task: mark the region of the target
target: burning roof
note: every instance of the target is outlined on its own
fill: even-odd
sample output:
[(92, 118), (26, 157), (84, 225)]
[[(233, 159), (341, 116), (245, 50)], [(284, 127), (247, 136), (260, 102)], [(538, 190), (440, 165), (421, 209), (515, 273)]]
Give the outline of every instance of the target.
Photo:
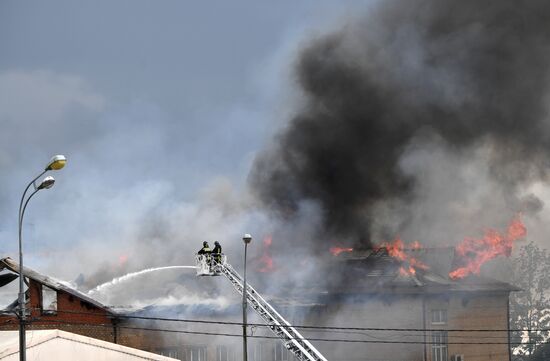
[[(508, 224), (506, 231), (500, 231), (493, 229), (486, 229), (483, 236), (479, 238), (466, 238), (454, 248), (447, 247), (450, 257), (440, 254), (427, 260), (422, 259), (437, 249), (432, 247), (430, 252), (419, 242), (406, 243), (398, 237), (393, 241), (383, 243), (368, 252), (368, 256), (382, 252), (399, 262), (398, 271), (403, 276), (414, 276), (419, 270), (425, 273), (432, 268), (431, 264), (438, 266), (432, 271), (438, 272), (448, 278), (455, 280), (465, 278), (472, 274), (479, 274), (483, 264), (499, 256), (510, 257), (516, 241), (523, 239), (528, 231), (518, 215)], [(354, 248), (332, 247), (329, 252), (334, 256), (344, 255), (349, 258), (351, 254), (357, 254)], [(443, 259), (443, 263), (438, 262)], [(442, 250), (447, 248), (438, 248)]]
[[(423, 268), (416, 268), (416, 272), (403, 272), (404, 264), (408, 268), (410, 264), (407, 260), (393, 256), (391, 248), (381, 247), (380, 248), (343, 253), (332, 259), (329, 266), (338, 271), (339, 277), (307, 281), (310, 284), (302, 289), (308, 289), (312, 293), (320, 293), (314, 289), (323, 283), (323, 289), (321, 293), (332, 294), (389, 294), (393, 293), (410, 294), (456, 292), (505, 292), (518, 291), (519, 289), (507, 283), (473, 274), (463, 279), (454, 279), (449, 276), (449, 272), (453, 269), (455, 260), (455, 249), (451, 247), (443, 248), (429, 248), (407, 249), (403, 251), (407, 258), (414, 258), (419, 263), (427, 266)], [(348, 282), (340, 282), (343, 278)]]

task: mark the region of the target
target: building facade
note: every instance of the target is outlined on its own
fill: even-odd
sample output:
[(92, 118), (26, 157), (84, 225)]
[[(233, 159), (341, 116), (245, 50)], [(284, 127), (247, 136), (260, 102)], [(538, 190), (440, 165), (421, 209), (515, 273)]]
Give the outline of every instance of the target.
[[(290, 289), (278, 289), (277, 299), (266, 297), (286, 319), (296, 326), (316, 326), (298, 329), (328, 360), (351, 361), (510, 361), (508, 298), (511, 291), (518, 290), (509, 284), (474, 276), (459, 280), (449, 279), (446, 269), (452, 266), (452, 256), (437, 255), (434, 267), (408, 274), (402, 272), (400, 262), (391, 257), (382, 249), (347, 255), (327, 261), (327, 268), (339, 270), (330, 277), (323, 271)], [(23, 269), (27, 286), (27, 306), (30, 311), (29, 329), (44, 329), (55, 328), (187, 361), (232, 361), (242, 359), (242, 308), (238, 302), (223, 308), (178, 306), (146, 308), (128, 318), (71, 288), (29, 269)], [(294, 361), (293, 356), (267, 327), (261, 327), (262, 321), (249, 309), (249, 323), (255, 325), (248, 328), (248, 355), (250, 361)], [(13, 315), (17, 305), (15, 301), (0, 317), (0, 329), (9, 330), (17, 329), (19, 320)], [(18, 273), (18, 265), (10, 259), (2, 259), (0, 265), (7, 272)], [(215, 323), (171, 322), (165, 319), (201, 320)], [(432, 254), (417, 254), (428, 265)]]

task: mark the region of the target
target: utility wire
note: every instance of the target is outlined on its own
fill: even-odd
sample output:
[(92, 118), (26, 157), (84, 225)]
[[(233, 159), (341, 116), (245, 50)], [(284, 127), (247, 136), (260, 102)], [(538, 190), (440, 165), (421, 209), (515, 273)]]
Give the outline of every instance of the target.
[[(317, 329), (307, 330), (305, 332), (325, 333), (330, 332), (342, 334), (362, 335), (380, 340), (381, 335), (372, 335), (365, 332), (355, 331), (324, 329)], [(508, 335), (497, 336), (487, 335), (481, 336), (459, 335), (452, 335), (453, 339), (502, 339), (507, 340)], [(222, 324), (233, 326), (242, 326), (243, 323), (218, 321), (211, 321), (193, 320), (192, 322), (198, 322), (217, 325)], [(106, 317), (103, 315), (89, 312), (67, 311), (58, 311), (61, 313), (80, 314), (97, 316), (98, 317)], [(401, 334), (397, 335), (386, 335), (386, 338), (409, 337), (415, 337), (420, 335), (418, 334)], [(247, 323), (248, 326), (253, 327), (262, 327), (267, 328), (271, 325), (265, 324), (255, 324)], [(156, 321), (165, 321), (165, 319), (148, 317), (138, 317), (141, 319)], [(513, 338), (510, 342), (521, 342), (522, 336), (512, 336)], [(174, 321), (186, 322), (189, 320), (171, 319), (169, 320)], [(446, 331), (442, 329), (431, 329), (426, 331)], [(385, 330), (374, 330), (380, 332), (390, 332)], [(281, 325), (281, 327), (292, 327), (294, 326)], [(129, 318), (134, 318), (133, 316), (129, 316)]]
[[(305, 332), (328, 333), (348, 334), (355, 335), (362, 335), (367, 336), (373, 338), (379, 338), (383, 336), (379, 335), (373, 335), (365, 332), (357, 331), (352, 331), (330, 330), (318, 330), (316, 331), (307, 331)], [(491, 335), (484, 336), (457, 335), (453, 335), (449, 337), (451, 337), (454, 339), (503, 339), (508, 340), (508, 335), (496, 336), (489, 336)], [(403, 334), (399, 334), (385, 335), (386, 338), (408, 337), (412, 337), (423, 336), (420, 334)], [(513, 336), (511, 342), (514, 342), (517, 338), (519, 342), (523, 336)]]
[[(292, 327), (298, 329), (342, 330), (361, 331), (383, 331), (406, 332), (425, 332), (436, 331), (459, 332), (549, 332), (550, 328), (524, 329), (467, 329), (445, 328), (386, 328), (364, 327), (347, 327), (325, 326), (287, 325), (278, 325), (281, 327)], [(206, 324), (216, 324), (242, 326), (243, 322), (202, 320), (173, 318), (142, 316), (123, 314), (115, 314), (110, 316), (111, 318), (149, 320), (154, 321), (180, 322)], [(105, 317), (105, 315), (91, 312), (77, 311), (68, 311), (60, 310), (56, 313), (81, 314), (92, 315), (99, 317)], [(248, 326), (270, 326), (264, 323), (247, 323)], [(34, 309), (40, 310), (39, 307)]]
[[(383, 340), (359, 340), (339, 339), (317, 338), (307, 338), (308, 341), (332, 342), (353, 343), (386, 344), (409, 344), (432, 345), (441, 345), (441, 342), (419, 341), (405, 341)], [(158, 332), (175, 333), (200, 335), (213, 336), (242, 337), (242, 334), (236, 334), (216, 332), (189, 331), (181, 330), (167, 329), (147, 327), (134, 327), (117, 325), (116, 329), (124, 329), (148, 331)], [(61, 324), (78, 325), (95, 326), (112, 328), (116, 326), (110, 324), (92, 324), (84, 322), (79, 322), (55, 320), (47, 320), (45, 324)], [(508, 345), (508, 342), (447, 342), (446, 345)], [(247, 337), (262, 339), (275, 339), (280, 340), (280, 338), (275, 336), (268, 336), (250, 335)], [(522, 343), (522, 345), (538, 345), (537, 342), (526, 343)], [(287, 338), (291, 340), (296, 340), (296, 338)]]

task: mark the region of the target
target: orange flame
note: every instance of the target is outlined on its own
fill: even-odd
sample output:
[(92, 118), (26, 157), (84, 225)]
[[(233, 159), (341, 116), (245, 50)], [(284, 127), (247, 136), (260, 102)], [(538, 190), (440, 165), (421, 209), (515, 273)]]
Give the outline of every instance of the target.
[(502, 234), (495, 230), (491, 229), (487, 230), (483, 238), (479, 239), (468, 238), (455, 247), (456, 253), (459, 257), (459, 262), (463, 265), (449, 273), (449, 277), (453, 279), (463, 278), (472, 273), (478, 274), (482, 264), (498, 256), (503, 255), (510, 257), (513, 249), (513, 245), (516, 240), (524, 237), (528, 231), (518, 215), (508, 226), (506, 234)]
[(398, 237), (392, 242), (385, 242), (377, 248), (386, 248), (390, 256), (395, 258), (403, 262), (403, 266), (401, 266), (399, 270), (400, 274), (405, 275), (412, 275), (416, 274), (416, 269), (421, 269), (425, 270), (429, 268), (427, 265), (420, 261), (416, 258), (406, 252), (406, 250), (418, 250), (422, 248), (422, 245), (417, 241), (411, 243), (407, 245)]
[(353, 252), (353, 248), (345, 247), (338, 247), (334, 246), (336, 247), (332, 247), (328, 250), (332, 253), (333, 256), (337, 256), (341, 253), (343, 252), (347, 252), (348, 253)]
[(412, 275), (416, 274), (416, 270), (412, 267), (410, 265), (408, 268), (402, 267), (399, 268), (399, 274), (403, 276)]
[(125, 254), (123, 254), (118, 257), (118, 264), (119, 266), (123, 266), (127, 263), (128, 259), (128, 256)]
[(259, 265), (259, 267), (257, 271), (260, 272), (264, 273), (273, 271), (274, 267), (274, 263), (272, 258), (271, 257), (270, 253), (270, 249), (272, 242), (272, 236), (268, 236), (264, 238), (263, 243), (263, 247), (262, 254), (258, 261)]

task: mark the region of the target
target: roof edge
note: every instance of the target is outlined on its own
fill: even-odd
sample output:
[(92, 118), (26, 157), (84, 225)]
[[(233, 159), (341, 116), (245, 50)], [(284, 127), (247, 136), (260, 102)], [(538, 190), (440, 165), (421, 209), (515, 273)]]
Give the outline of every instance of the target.
[[(91, 304), (96, 307), (104, 310), (113, 315), (118, 314), (113, 310), (107, 306), (79, 291), (63, 284), (54, 279), (44, 275), (27, 267), (23, 267), (22, 272), (24, 276), (58, 291), (63, 291), (82, 300)], [(0, 270), (5, 268), (15, 273), (19, 274), (20, 270), (19, 264), (9, 257), (0, 259)]]

